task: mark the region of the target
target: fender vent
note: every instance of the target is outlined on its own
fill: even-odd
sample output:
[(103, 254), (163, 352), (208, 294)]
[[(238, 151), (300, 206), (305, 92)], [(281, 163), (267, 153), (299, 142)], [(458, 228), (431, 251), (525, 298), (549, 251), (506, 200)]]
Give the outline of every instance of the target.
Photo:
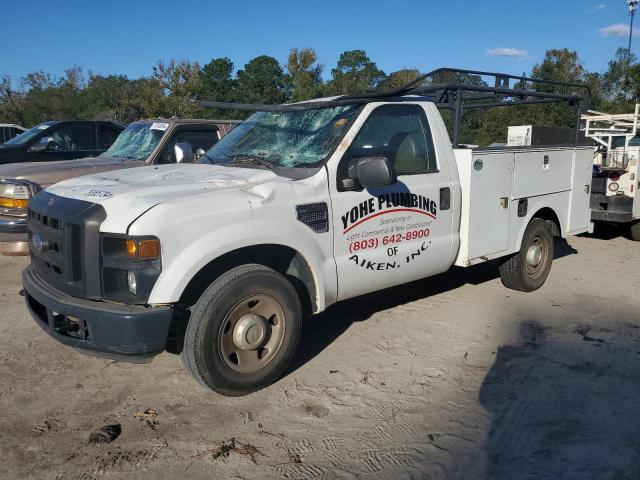
[(325, 202), (319, 203), (296, 205), (297, 219), (308, 226), (317, 233), (321, 233), (328, 232), (329, 228), (328, 215), (328, 208)]

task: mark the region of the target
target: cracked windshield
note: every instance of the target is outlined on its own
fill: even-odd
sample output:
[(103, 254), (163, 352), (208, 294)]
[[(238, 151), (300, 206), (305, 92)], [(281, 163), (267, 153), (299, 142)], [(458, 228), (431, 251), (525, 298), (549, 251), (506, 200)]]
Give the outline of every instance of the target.
[(311, 167), (322, 161), (329, 155), (348, 127), (350, 121), (360, 108), (355, 105), (287, 112), (257, 112), (233, 130), (207, 152), (200, 163), (207, 163), (231, 165), (247, 165), (267, 168), (282, 167)]
[(117, 138), (110, 148), (102, 154), (102, 156), (117, 157), (138, 160), (144, 160), (148, 157), (158, 144), (164, 133), (168, 127), (168, 123), (150, 122), (140, 122), (129, 125)]

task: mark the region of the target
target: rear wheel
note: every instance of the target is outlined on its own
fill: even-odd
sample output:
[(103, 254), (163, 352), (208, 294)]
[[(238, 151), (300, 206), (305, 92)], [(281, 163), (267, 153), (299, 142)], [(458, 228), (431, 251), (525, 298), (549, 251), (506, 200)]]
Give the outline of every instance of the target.
[(636, 241), (640, 241), (640, 221), (636, 221), (636, 222), (631, 224), (630, 227), (630, 233), (632, 240)]
[(525, 230), (520, 251), (504, 260), (500, 265), (499, 270), (502, 282), (507, 288), (527, 292), (539, 289), (544, 283), (550, 271), (554, 253), (553, 237), (545, 220), (536, 218), (531, 221)]
[(234, 396), (247, 394), (262, 388), (276, 381), (284, 371), (296, 351), (301, 332), (302, 309), (295, 289), (286, 278), (274, 270), (258, 264), (249, 264), (232, 269), (213, 282), (192, 308), (181, 357), (186, 368), (200, 384), (225, 395)]

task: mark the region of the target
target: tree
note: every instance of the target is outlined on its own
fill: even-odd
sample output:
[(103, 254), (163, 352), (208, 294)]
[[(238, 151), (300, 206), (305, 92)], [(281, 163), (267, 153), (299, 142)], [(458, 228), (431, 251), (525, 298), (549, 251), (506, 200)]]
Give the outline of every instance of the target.
[(621, 97), (626, 97), (630, 89), (630, 84), (626, 81), (628, 64), (631, 68), (636, 62), (636, 56), (632, 53), (627, 60), (628, 53), (628, 49), (619, 47), (613, 57), (608, 63), (608, 68), (601, 77), (601, 84), (604, 95), (607, 100), (612, 101), (620, 100)]
[(377, 88), (385, 77), (384, 72), (378, 69), (375, 63), (371, 61), (364, 50), (350, 50), (342, 53), (337, 63), (336, 68), (332, 69), (332, 79), (327, 88), (329, 93), (339, 95), (362, 93)]
[(12, 81), (10, 76), (4, 76), (0, 81), (0, 122), (7, 123), (25, 124), (24, 119), (24, 96), (22, 92), (17, 91), (12, 88)]
[(152, 116), (175, 116), (185, 118), (192, 117), (200, 108), (195, 98), (195, 94), (200, 88), (200, 67), (197, 62), (179, 61), (171, 60), (168, 64), (160, 60), (153, 68), (153, 74), (149, 82), (144, 86), (143, 93), (145, 110)]
[(286, 94), (285, 74), (275, 58), (266, 55), (262, 55), (253, 59), (246, 64), (243, 69), (238, 71), (237, 76), (239, 97), (243, 103), (259, 103), (274, 104), (281, 103), (285, 100)]
[[(585, 70), (576, 52), (565, 49), (551, 49), (546, 51), (545, 56), (542, 63), (533, 66), (531, 76), (537, 79), (568, 83), (576, 83), (581, 81), (585, 73)], [(536, 87), (539, 89), (552, 89), (552, 87)]]
[(403, 69), (393, 72), (387, 76), (384, 80), (382, 80), (379, 87), (380, 89), (389, 90), (399, 88), (418, 78), (421, 75), (418, 69), (413, 69), (403, 68)]
[(115, 75), (103, 76), (90, 74), (88, 83), (85, 92), (89, 118), (110, 120), (118, 122), (127, 123), (139, 119), (144, 113), (138, 99), (139, 89), (135, 87), (138, 85), (138, 80), (132, 81), (125, 76), (121, 75)]
[(232, 78), (234, 65), (230, 59), (226, 57), (213, 59), (203, 67), (200, 73), (200, 87), (199, 94), (201, 99), (205, 99), (217, 101), (233, 101), (235, 98), (236, 81)]
[[(197, 96), (202, 99), (225, 102), (231, 102), (236, 100), (237, 96), (237, 82), (233, 77), (234, 63), (227, 57), (213, 59), (203, 67), (200, 73), (200, 89)], [(202, 109), (198, 114), (204, 118), (226, 118), (237, 117), (236, 113), (228, 110), (210, 109)]]
[(42, 122), (46, 120), (74, 118), (82, 119), (86, 117), (86, 104), (84, 100), (84, 91), (86, 83), (81, 67), (76, 66), (68, 69), (60, 79), (41, 71), (29, 73), (21, 80), (21, 89), (24, 93), (24, 102), (23, 119), (26, 126)]
[(288, 82), (290, 86), (289, 100), (296, 102), (318, 97), (322, 94), (323, 86), (321, 75), (324, 66), (316, 64), (317, 60), (317, 55), (314, 49), (308, 48), (293, 48), (289, 53), (286, 66), (288, 73)]

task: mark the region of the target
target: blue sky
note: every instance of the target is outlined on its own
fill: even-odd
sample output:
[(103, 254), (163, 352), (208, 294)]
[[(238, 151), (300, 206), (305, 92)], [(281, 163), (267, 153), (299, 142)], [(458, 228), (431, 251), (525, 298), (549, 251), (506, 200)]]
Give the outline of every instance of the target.
[[(310, 46), (316, 50), (328, 76), (342, 50), (363, 49), (387, 73), (403, 67), (412, 67), (425, 71), (442, 66), (505, 71), (516, 74), (530, 71), (531, 65), (540, 61), (547, 49), (564, 47), (577, 50), (586, 67), (592, 71), (602, 71), (618, 46), (627, 46), (624, 25), (629, 21), (625, 0), (539, 0), (532, 2), (499, 0), (453, 1), (448, 0), (340, 1), (328, 0), (309, 2), (304, 0), (240, 1), (127, 1), (31, 0), (27, 2), (3, 2), (0, 25), (5, 47), (0, 49), (0, 75), (11, 75), (14, 81), (28, 72), (42, 69), (60, 75), (68, 66), (79, 65), (98, 74), (120, 73), (133, 78), (150, 74), (152, 65), (158, 60), (185, 59), (206, 63), (213, 57), (228, 56), (239, 69), (253, 57), (263, 54), (274, 56), (284, 65), (289, 48)], [(640, 40), (638, 36), (634, 51), (640, 53)]]

